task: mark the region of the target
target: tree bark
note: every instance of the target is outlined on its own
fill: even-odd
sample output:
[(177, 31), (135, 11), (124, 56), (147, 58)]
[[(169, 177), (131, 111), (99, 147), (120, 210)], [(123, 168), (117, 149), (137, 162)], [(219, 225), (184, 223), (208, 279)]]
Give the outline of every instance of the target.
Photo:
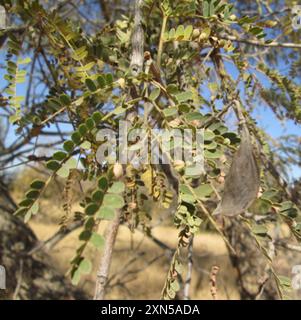
[(105, 245), (98, 269), (97, 274), (95, 291), (94, 300), (105, 300), (106, 289), (112, 258), (113, 250), (117, 235), (120, 223), (121, 211), (122, 210), (118, 210), (114, 219), (108, 227), (106, 234), (106, 240)]
[[(267, 260), (259, 250), (255, 241), (250, 234), (249, 230), (236, 219), (231, 219), (228, 226), (225, 229), (225, 234), (233, 248), (236, 250), (236, 256), (229, 250), (230, 259), (233, 266), (237, 272), (237, 286), (242, 300), (253, 300), (258, 299), (259, 295), (261, 300), (274, 300), (278, 299), (278, 293), (274, 281), (270, 276), (267, 280), (266, 270)], [(262, 285), (262, 279), (265, 279), (264, 285)]]
[(7, 212), (0, 211), (0, 265), (4, 266), (6, 271), (6, 290), (0, 290), (0, 299), (10, 300), (11, 299), (33, 300), (46, 299), (87, 299), (85, 294), (71, 285), (67, 279), (56, 270), (48, 263), (49, 257), (42, 251), (35, 255), (28, 255), (28, 252), (37, 245), (38, 241), (31, 229), (21, 220)]

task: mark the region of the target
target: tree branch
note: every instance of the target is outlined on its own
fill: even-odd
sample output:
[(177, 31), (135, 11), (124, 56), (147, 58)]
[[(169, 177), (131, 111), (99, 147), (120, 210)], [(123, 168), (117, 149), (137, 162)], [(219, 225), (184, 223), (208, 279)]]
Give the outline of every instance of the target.
[(118, 210), (114, 219), (108, 227), (106, 234), (106, 238), (105, 245), (101, 259), (99, 265), (97, 273), (96, 286), (95, 291), (94, 300), (104, 300), (105, 296), (106, 284), (107, 286), (109, 272), (112, 259), (113, 248), (115, 243), (118, 230), (120, 224), (121, 210)]
[(234, 41), (236, 42), (243, 43), (256, 46), (265, 47), (275, 47), (288, 48), (301, 49), (301, 44), (291, 43), (282, 43), (274, 41), (270, 43), (262, 42), (256, 40), (246, 39), (240, 39), (234, 36), (228, 35), (227, 35), (220, 36), (221, 39)]

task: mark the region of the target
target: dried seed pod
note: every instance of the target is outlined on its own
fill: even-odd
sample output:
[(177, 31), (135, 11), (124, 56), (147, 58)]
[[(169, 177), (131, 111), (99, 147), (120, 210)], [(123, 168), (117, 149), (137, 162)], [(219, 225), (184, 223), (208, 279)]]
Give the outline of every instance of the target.
[(242, 128), (241, 137), (241, 144), (233, 159), (229, 172), (226, 177), (224, 191), (221, 201), (214, 214), (221, 214), (232, 217), (241, 214), (248, 209), (256, 198), (259, 191), (260, 183), (260, 170), (258, 165), (256, 159), (247, 126), (244, 124)]

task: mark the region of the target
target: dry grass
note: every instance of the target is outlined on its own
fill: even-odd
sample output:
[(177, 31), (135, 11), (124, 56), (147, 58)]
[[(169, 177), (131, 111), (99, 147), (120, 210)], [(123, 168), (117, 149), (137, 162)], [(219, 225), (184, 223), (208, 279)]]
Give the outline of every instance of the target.
[[(150, 239), (137, 230), (132, 234), (126, 226), (120, 226), (113, 257), (110, 276), (110, 287), (106, 298), (117, 299), (159, 299), (165, 281), (171, 258), (170, 252), (162, 249)], [(236, 281), (236, 273), (229, 260), (228, 253), (223, 241), (217, 234), (203, 232), (195, 237), (194, 246), (194, 263), (190, 295), (192, 299), (212, 299), (210, 292), (209, 275), (212, 266), (216, 265), (220, 267), (217, 279), (218, 299), (239, 299)], [(47, 194), (43, 197), (38, 215), (30, 221), (30, 225), (40, 240), (44, 240), (50, 237), (57, 231), (60, 220), (63, 215), (62, 205), (63, 201), (58, 194), (62, 194), (63, 185), (52, 182)], [(49, 253), (50, 262), (58, 268), (62, 273), (66, 273), (76, 249), (79, 245), (78, 236), (80, 229), (69, 235), (54, 248)], [(174, 250), (179, 232), (172, 225), (170, 216), (161, 222), (159, 226), (153, 228), (151, 234)], [(94, 266), (91, 274), (82, 278), (79, 286), (85, 290), (91, 298), (94, 293), (94, 286), (96, 275), (96, 269), (100, 259), (100, 253), (91, 247), (87, 247), (86, 256), (92, 261)], [(292, 265), (300, 264), (300, 256), (294, 252), (283, 250), (276, 257), (275, 266), (280, 274), (290, 277)], [(25, 190), (22, 190), (30, 184), (26, 182), (39, 176), (31, 176), (29, 180), (26, 173), (24, 181), (24, 174), (21, 179), (16, 180), (14, 197), (17, 201), (23, 198)], [(152, 214), (154, 224), (166, 214), (162, 208), (160, 210), (152, 205)], [(78, 199), (74, 199), (72, 212), (79, 210)], [(104, 233), (106, 225), (102, 223), (99, 229), (100, 234)], [(286, 237), (288, 233), (284, 227), (282, 236)], [(77, 193), (75, 189), (74, 196)]]
[[(158, 299), (163, 286), (169, 265), (170, 255), (151, 240), (138, 231), (131, 233), (127, 227), (122, 226), (119, 231), (115, 247), (111, 271), (111, 287), (107, 297), (114, 299)], [(222, 240), (217, 236), (213, 234), (204, 234), (196, 237), (194, 245), (195, 259), (191, 292), (191, 299), (211, 299), (209, 284), (209, 275), (208, 273), (213, 265), (217, 265), (221, 268), (218, 277), (219, 299), (237, 299), (238, 295), (235, 285), (235, 274), (230, 264), (225, 246)], [(55, 265), (64, 273), (68, 271), (70, 261), (78, 244), (78, 230), (69, 235), (53, 249), (49, 255)], [(95, 277), (97, 264), (100, 258), (100, 253), (91, 248), (89, 248), (86, 254), (93, 262), (94, 267), (91, 275), (84, 277), (79, 284), (91, 297), (93, 294)], [(177, 237), (177, 230), (172, 227), (158, 227), (153, 230), (153, 235), (172, 248), (175, 248)], [(57, 224), (51, 224), (39, 221), (31, 221), (31, 226), (40, 240), (45, 240), (57, 230)], [(103, 233), (105, 226), (101, 226), (99, 232)]]

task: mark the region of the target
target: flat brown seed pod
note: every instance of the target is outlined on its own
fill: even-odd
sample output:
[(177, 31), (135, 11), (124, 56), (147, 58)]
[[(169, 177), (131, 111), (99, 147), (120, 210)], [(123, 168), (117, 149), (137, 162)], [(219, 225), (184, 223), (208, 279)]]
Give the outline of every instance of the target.
[(225, 182), (224, 192), (220, 203), (215, 211), (215, 215), (220, 213), (226, 216), (237, 216), (247, 210), (256, 198), (260, 187), (260, 170), (255, 157), (253, 147), (248, 130), (245, 124), (244, 124), (242, 129), (241, 144), (233, 159), (229, 172), (226, 177)]

